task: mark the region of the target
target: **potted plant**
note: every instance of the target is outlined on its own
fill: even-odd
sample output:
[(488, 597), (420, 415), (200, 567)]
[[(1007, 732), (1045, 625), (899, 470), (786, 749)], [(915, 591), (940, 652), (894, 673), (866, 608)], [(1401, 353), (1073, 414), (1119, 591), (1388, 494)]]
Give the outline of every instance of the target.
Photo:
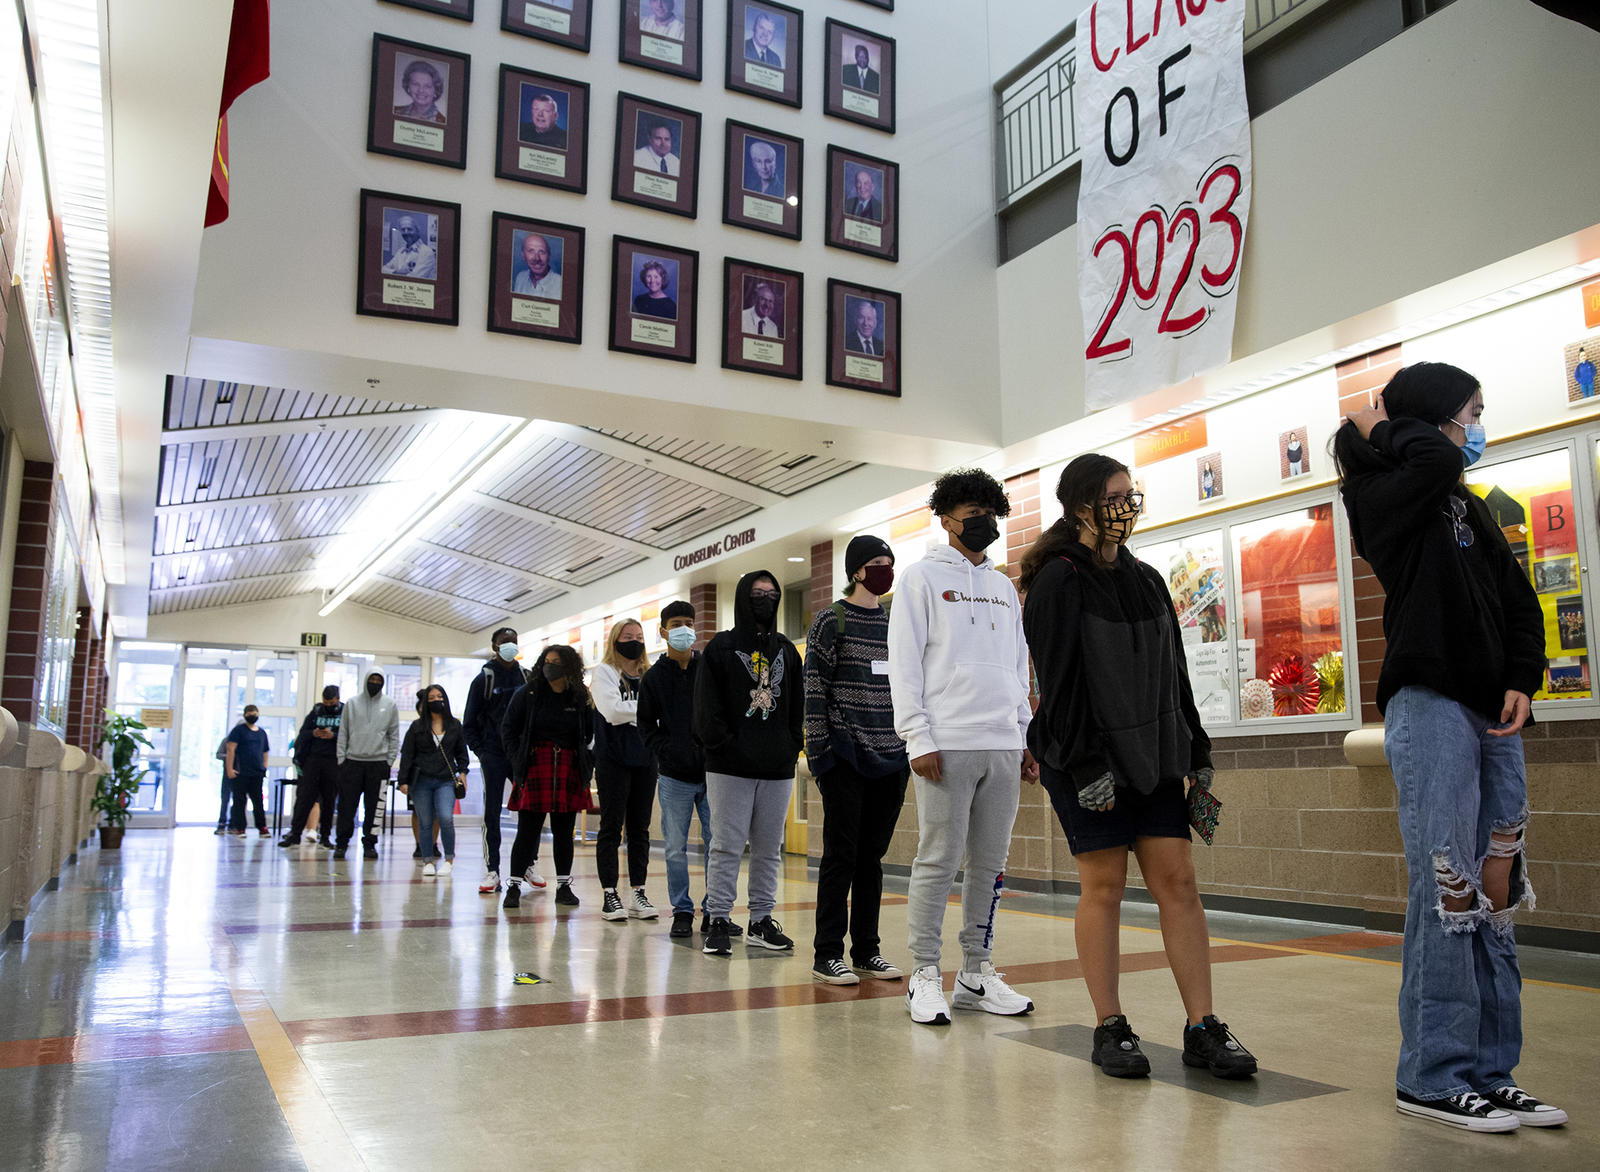
[(110, 771), (99, 776), (91, 807), (101, 814), (100, 838), (103, 849), (120, 849), (131, 801), (149, 770), (136, 767), (139, 747), (153, 747), (142, 731), (148, 726), (137, 720), (108, 709), (99, 744), (110, 749)]

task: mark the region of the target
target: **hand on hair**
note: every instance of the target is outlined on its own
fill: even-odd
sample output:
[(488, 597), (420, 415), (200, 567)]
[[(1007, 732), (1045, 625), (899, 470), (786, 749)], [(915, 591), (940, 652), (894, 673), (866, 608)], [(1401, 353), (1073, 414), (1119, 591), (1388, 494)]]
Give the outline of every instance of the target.
[(1351, 411), (1346, 414), (1348, 421), (1354, 425), (1363, 439), (1370, 439), (1371, 432), (1377, 423), (1388, 419), (1381, 396), (1375, 406)]

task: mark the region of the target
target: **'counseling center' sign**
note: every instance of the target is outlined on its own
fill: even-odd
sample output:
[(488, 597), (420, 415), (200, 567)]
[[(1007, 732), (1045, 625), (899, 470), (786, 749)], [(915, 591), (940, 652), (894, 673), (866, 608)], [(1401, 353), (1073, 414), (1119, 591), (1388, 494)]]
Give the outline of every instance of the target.
[(1078, 216), (1078, 274), (1086, 343), (1086, 406), (1092, 410), (1123, 402), (1229, 361), (1250, 190), (1250, 141), (1242, 62), (1244, 0), (1100, 0), (1078, 17), (1076, 131), (1083, 150)]

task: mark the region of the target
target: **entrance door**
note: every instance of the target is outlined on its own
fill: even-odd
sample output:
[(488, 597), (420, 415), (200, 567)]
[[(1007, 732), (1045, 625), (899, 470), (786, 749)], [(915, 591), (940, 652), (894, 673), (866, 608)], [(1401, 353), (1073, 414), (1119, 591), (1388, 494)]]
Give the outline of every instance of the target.
[(175, 819), (178, 825), (215, 824), (221, 802), (225, 765), (216, 756), (219, 745), (240, 719), (248, 688), (248, 653), (241, 649), (191, 647), (186, 650), (182, 681), (181, 734)]

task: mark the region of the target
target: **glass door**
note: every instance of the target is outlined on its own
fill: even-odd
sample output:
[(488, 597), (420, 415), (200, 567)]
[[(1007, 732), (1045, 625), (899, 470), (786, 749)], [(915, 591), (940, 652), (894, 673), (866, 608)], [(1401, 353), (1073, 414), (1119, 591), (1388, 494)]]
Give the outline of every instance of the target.
[(177, 643), (123, 642), (118, 647), (112, 706), (119, 714), (142, 720), (149, 726), (145, 733), (152, 746), (140, 753), (135, 765), (146, 771), (139, 789), (130, 802), (130, 826), (166, 828), (172, 824), (174, 751), (180, 718), (175, 709), (180, 653)]
[(249, 687), (246, 702), (255, 704), (261, 713), (259, 726), (268, 736), (267, 776), (263, 793), (269, 810), (274, 808), (280, 792), (279, 784), (291, 766), (291, 745), (309, 702), (300, 695), (302, 669), (300, 653), (252, 649), (248, 653), (248, 671)]
[(219, 745), (240, 719), (249, 689), (248, 652), (240, 649), (189, 647), (185, 653), (182, 674), (181, 706), (178, 720), (179, 744), (175, 820), (178, 825), (216, 824), (224, 785), (224, 763), (216, 757)]

